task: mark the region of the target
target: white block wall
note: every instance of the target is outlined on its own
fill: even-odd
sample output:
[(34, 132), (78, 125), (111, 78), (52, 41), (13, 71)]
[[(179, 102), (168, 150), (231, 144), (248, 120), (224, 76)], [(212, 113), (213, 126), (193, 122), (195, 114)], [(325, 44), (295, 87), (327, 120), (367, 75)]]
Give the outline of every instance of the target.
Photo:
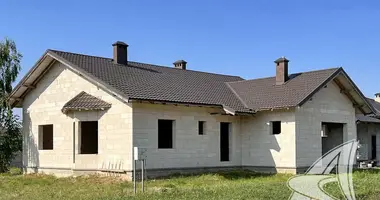
[[(284, 168), (295, 168), (295, 150), (296, 152), (295, 143), (296, 143), (295, 139), (296, 131), (294, 110), (288, 110), (286, 111), (273, 111), (261, 112), (252, 117), (245, 117), (242, 121), (241, 127), (242, 133), (242, 165), (246, 166)], [(271, 135), (271, 128), (270, 121), (281, 121), (281, 133), (277, 135)]]
[[(241, 165), (241, 152), (240, 129), (239, 117), (216, 115), (211, 115), (210, 113), (220, 112), (220, 109), (193, 107), (167, 105), (147, 104), (137, 104), (133, 103), (133, 140), (134, 146), (147, 149), (147, 169), (177, 168), (239, 166)], [(158, 119), (167, 119), (175, 121), (174, 136), (174, 149), (158, 149)], [(230, 162), (220, 162), (220, 122), (231, 122), (230, 126), (231, 130), (230, 135)], [(198, 135), (198, 121), (206, 121), (205, 135)]]
[[(57, 62), (40, 81), (36, 86), (25, 98), (23, 102), (23, 125), (24, 143), (23, 162), (24, 166), (31, 167), (71, 169), (91, 169), (110, 168), (130, 170), (132, 165), (131, 158), (132, 152), (131, 148), (132, 144), (132, 108), (108, 93), (83, 78), (72, 71), (62, 64)], [(76, 155), (74, 165), (73, 154), (74, 148), (73, 121), (77, 126), (79, 121), (90, 121), (92, 120), (99, 120), (98, 125), (98, 143), (99, 149), (97, 155)], [(61, 109), (65, 103), (81, 92), (84, 91), (105, 101), (113, 105), (111, 108), (105, 111), (84, 111), (66, 114), (61, 113)], [(38, 125), (53, 124), (53, 142), (54, 150), (38, 150)], [(78, 148), (76, 139), (76, 154)]]
[[(306, 167), (312, 164), (322, 154), (321, 129), (321, 122), (329, 122), (344, 123), (344, 140), (356, 138), (355, 110), (351, 103), (345, 95), (341, 94), (339, 89), (335, 84), (331, 83), (314, 95), (312, 99), (299, 108), (279, 111), (272, 111), (260, 112), (253, 116), (239, 116), (213, 115), (209, 114), (220, 112), (220, 109), (200, 107), (193, 107), (139, 103), (126, 104), (83, 78), (58, 62), (52, 68), (26, 97), (23, 103), (24, 150), (23, 155), (24, 166), (47, 168), (92, 170), (108, 168), (109, 169), (132, 170), (132, 152), (133, 146), (147, 149), (147, 169), (246, 166), (291, 169), (298, 167)], [(73, 127), (73, 121), (77, 126), (79, 121), (92, 121), (99, 120), (99, 153), (95, 155), (78, 155), (78, 136), (73, 134), (73, 129), (78, 134), (78, 127)], [(65, 115), (61, 111), (62, 106), (83, 90), (112, 104), (111, 109), (104, 111), (76, 112)], [(158, 119), (167, 119), (175, 121), (173, 149), (158, 149)], [(230, 143), (230, 162), (220, 162), (220, 122), (231, 122)], [(38, 150), (38, 125), (54, 124), (54, 150)], [(270, 121), (281, 121), (281, 135), (271, 135)], [(205, 135), (198, 135), (198, 121), (206, 121)]]
[(359, 152), (360, 157), (359, 160), (367, 160), (372, 158), (372, 135), (376, 135), (376, 160), (380, 160), (380, 124), (372, 123), (361, 123), (357, 125), (357, 131), (358, 139), (361, 145), (361, 149), (360, 147)]
[(312, 99), (307, 102), (301, 107), (296, 109), (295, 117), (296, 119), (296, 163), (297, 167), (307, 167), (314, 163), (322, 154), (321, 127), (321, 122), (327, 122), (344, 123), (343, 132), (343, 140), (346, 141), (356, 138), (356, 126), (355, 109), (352, 102), (347, 97), (347, 96), (341, 93), (339, 87), (331, 81), (326, 88), (323, 88), (312, 97)]

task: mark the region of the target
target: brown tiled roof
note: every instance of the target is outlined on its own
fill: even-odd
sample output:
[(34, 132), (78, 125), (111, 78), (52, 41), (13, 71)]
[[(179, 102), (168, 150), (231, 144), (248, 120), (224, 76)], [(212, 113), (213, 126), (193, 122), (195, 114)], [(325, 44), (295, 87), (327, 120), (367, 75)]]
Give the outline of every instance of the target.
[(224, 106), (231, 108), (235, 111), (239, 112), (251, 112), (240, 101), (224, 82), (244, 80), (237, 76), (230, 76), (187, 70), (177, 69), (173, 67), (166, 67), (129, 61), (127, 65), (115, 64), (112, 59), (78, 54), (53, 50), (49, 50), (90, 74), (116, 89), (122, 92), (124, 96), (130, 99), (149, 100), (155, 100), (171, 102), (200, 104)]
[(372, 116), (368, 116), (361, 114), (357, 114), (356, 116), (356, 120), (362, 122), (376, 123), (380, 123), (380, 120)]
[(380, 116), (380, 103), (375, 101), (374, 99), (368, 98), (367, 99), (367, 100), (374, 108), (376, 112), (370, 115), (364, 116), (366, 115), (358, 114), (356, 116), (357, 121), (363, 122), (376, 123), (380, 123), (380, 119), (378, 119)]
[(106, 109), (111, 107), (111, 104), (108, 103), (102, 100), (83, 91), (82, 91), (63, 106), (62, 111), (63, 112), (65, 113), (70, 110), (101, 110)]
[(373, 113), (375, 114), (373, 115), (380, 116), (380, 103), (375, 101), (374, 99), (368, 98), (367, 97), (367, 101), (375, 108), (376, 112), (377, 113)]
[[(61, 59), (74, 67), (81, 70), (102, 82), (109, 88), (114, 90), (124, 97), (130, 100), (142, 100), (205, 105), (220, 106), (229, 111), (251, 113), (262, 110), (291, 107), (302, 105), (304, 101), (308, 99), (320, 88), (333, 78), (339, 73), (346, 74), (342, 68), (336, 68), (292, 74), (287, 82), (281, 85), (276, 85), (275, 77), (250, 80), (245, 80), (240, 77), (201, 72), (197, 71), (180, 69), (136, 62), (128, 61), (128, 65), (116, 64), (109, 58), (98, 57), (54, 50), (48, 50), (47, 52), (52, 55)], [(360, 91), (354, 86), (357, 90), (360, 98), (365, 99)], [(350, 78), (346, 79), (354, 85)]]
[(227, 83), (243, 101), (247, 107), (257, 110), (262, 110), (276, 108), (294, 107), (298, 105), (307, 97), (311, 94), (326, 81), (336, 73), (341, 68), (328, 69), (294, 74), (289, 75), (289, 80), (284, 84), (280, 85), (276, 85), (275, 77), (263, 78), (261, 79), (247, 80)]

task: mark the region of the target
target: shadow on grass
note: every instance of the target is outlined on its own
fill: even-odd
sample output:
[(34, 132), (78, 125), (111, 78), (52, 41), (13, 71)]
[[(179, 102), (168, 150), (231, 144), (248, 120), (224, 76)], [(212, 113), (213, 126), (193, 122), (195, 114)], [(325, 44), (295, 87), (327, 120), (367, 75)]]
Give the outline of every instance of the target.
[(260, 173), (247, 170), (236, 170), (232, 171), (222, 171), (215, 173), (218, 175), (230, 180), (243, 179), (249, 179), (263, 177), (270, 177), (275, 175), (276, 174), (264, 173)]
[(380, 172), (380, 168), (372, 168), (370, 169), (354, 169), (353, 172), (356, 173), (354, 172), (358, 173), (362, 173), (375, 174), (379, 174)]
[[(375, 167), (375, 168), (362, 169), (356, 168), (353, 169), (353, 173), (356, 174), (380, 174), (380, 168)], [(336, 171), (337, 169), (338, 168), (334, 167), (329, 174), (335, 174), (338, 172)]]
[(268, 177), (275, 176), (275, 174), (254, 172), (249, 170), (224, 170), (220, 171), (213, 172), (195, 173), (174, 173), (168, 176), (164, 177), (159, 177), (159, 179), (181, 178), (192, 177), (194, 177), (204, 175), (215, 175), (220, 176), (228, 180), (248, 179), (263, 177)]

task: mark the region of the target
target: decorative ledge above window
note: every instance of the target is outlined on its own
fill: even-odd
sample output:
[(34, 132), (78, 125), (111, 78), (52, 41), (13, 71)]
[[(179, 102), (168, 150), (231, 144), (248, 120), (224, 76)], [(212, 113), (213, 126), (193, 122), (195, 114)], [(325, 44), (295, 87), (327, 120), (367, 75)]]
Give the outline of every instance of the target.
[(80, 93), (65, 104), (62, 109), (62, 112), (66, 114), (67, 112), (72, 111), (84, 111), (101, 110), (105, 110), (110, 108), (111, 106), (112, 105), (102, 100), (83, 91)]

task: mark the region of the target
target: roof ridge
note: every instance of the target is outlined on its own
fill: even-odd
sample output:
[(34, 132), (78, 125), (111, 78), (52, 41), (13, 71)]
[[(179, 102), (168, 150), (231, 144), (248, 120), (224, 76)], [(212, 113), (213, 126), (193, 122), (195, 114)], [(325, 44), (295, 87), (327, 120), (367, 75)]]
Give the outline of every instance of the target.
[[(111, 58), (104, 57), (100, 56), (97, 56), (85, 54), (71, 52), (58, 50), (52, 49), (48, 49), (48, 51), (49, 51), (73, 54), (75, 55), (92, 57), (97, 58), (105, 59), (110, 60), (114, 60)], [(207, 74), (223, 76), (230, 77), (234, 77), (239, 78), (243, 80), (245, 80), (241, 77), (236, 75), (232, 75), (222, 74), (210, 72), (200, 71), (188, 69), (186, 69), (186, 71), (198, 73), (203, 73)], [(172, 67), (161, 65), (154, 64), (150, 63), (141, 62), (133, 61), (127, 61), (136, 64), (149, 65), (153, 67), (159, 67), (171, 69), (176, 70), (182, 70), (184, 69), (179, 69)]]
[(235, 81), (225, 82), (228, 83), (234, 83), (243, 82), (248, 81), (246, 82), (251, 81), (260, 80), (274, 78), (276, 77), (263, 77), (261, 78), (253, 79), (243, 80)]
[(201, 71), (194, 70), (188, 69), (185, 70), (172, 67), (160, 65), (148, 63), (145, 63), (133, 61), (128, 61), (131, 62), (138, 64), (149, 65), (153, 67), (159, 67), (171, 69), (176, 70), (186, 71), (198, 73), (202, 73), (214, 75), (224, 76), (240, 78), (243, 80), (245, 80), (242, 77), (234, 75), (221, 74), (217, 73)]
[[(323, 71), (333, 70), (337, 70), (342, 67), (333, 67), (331, 68), (321, 69), (317, 70), (307, 71), (300, 72), (289, 74), (289, 76), (292, 75), (303, 74), (307, 73), (311, 73)], [(267, 79), (275, 78), (275, 76), (272, 76), (268, 77), (264, 77), (252, 79), (243, 80), (235, 81), (231, 81), (227, 83), (234, 83), (248, 81), (253, 81)]]
[(111, 58), (104, 57), (100, 56), (96, 56), (87, 54), (84, 54), (72, 52), (65, 51), (53, 49), (48, 49), (47, 51), (59, 52), (64, 53), (68, 53), (77, 55), (81, 56), (85, 56), (99, 58), (103, 59), (114, 60)]
[(247, 105), (245, 101), (243, 101), (243, 100), (233, 88), (228, 82), (225, 82), (225, 83), (227, 86), (238, 99), (243, 105), (245, 108), (250, 109), (248, 105)]
[(290, 75), (295, 74), (306, 73), (310, 73), (322, 71), (333, 70), (338, 70), (339, 68), (343, 68), (341, 67), (329, 67), (331, 68), (320, 69), (316, 70), (306, 71), (301, 72), (293, 73)]

